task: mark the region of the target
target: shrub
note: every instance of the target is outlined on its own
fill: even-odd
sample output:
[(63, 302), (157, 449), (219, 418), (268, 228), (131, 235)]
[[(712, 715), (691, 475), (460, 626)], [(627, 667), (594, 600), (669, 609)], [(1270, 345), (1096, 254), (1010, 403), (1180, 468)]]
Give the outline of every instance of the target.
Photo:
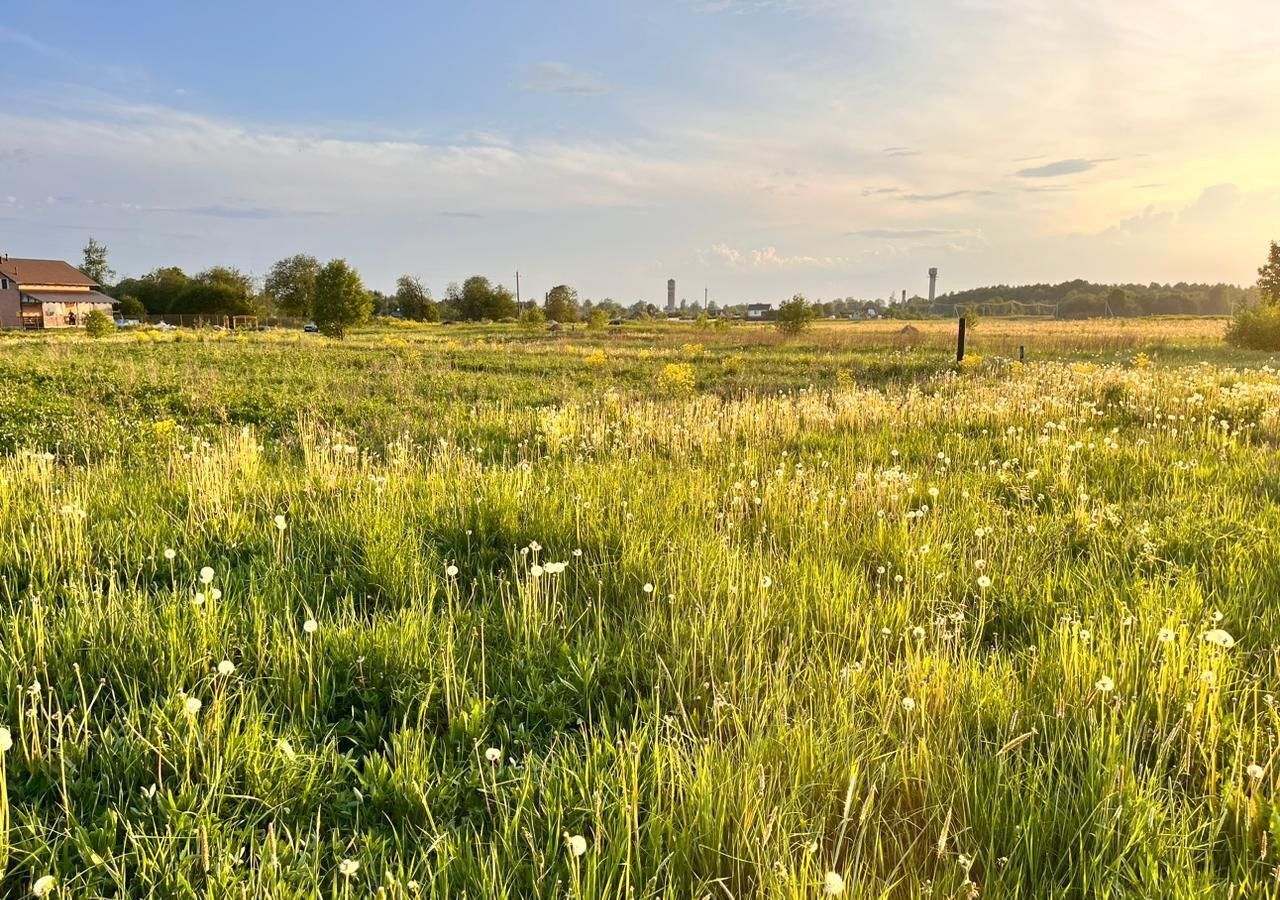
[(696, 373), (691, 365), (679, 363), (667, 364), (657, 375), (657, 388), (661, 394), (674, 397), (687, 396), (693, 393), (696, 385)]
[(1280, 305), (1269, 304), (1261, 306), (1244, 307), (1236, 313), (1226, 332), (1226, 341), (1234, 346), (1246, 349), (1269, 351), (1280, 351)]
[(595, 331), (602, 330), (607, 327), (609, 320), (609, 315), (604, 309), (593, 309), (589, 315), (588, 324), (589, 329)]
[(545, 314), (541, 308), (537, 306), (531, 306), (520, 315), (519, 322), (522, 328), (529, 331), (535, 331), (540, 330), (546, 326), (546, 318)]
[(797, 335), (808, 329), (816, 316), (816, 312), (803, 295), (797, 294), (791, 299), (781, 304), (776, 317), (775, 326), (779, 330), (788, 335)]
[(114, 321), (104, 312), (96, 309), (89, 312), (84, 319), (84, 326), (88, 335), (95, 338), (104, 337), (114, 332), (115, 328)]

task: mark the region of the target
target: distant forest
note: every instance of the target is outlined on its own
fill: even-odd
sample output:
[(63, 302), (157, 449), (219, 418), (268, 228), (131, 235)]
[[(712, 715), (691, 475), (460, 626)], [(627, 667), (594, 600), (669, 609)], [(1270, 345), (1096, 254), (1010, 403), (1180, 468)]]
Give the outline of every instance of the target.
[(949, 315), (969, 311), (987, 315), (1055, 315), (1061, 318), (1086, 318), (1104, 316), (1193, 315), (1229, 315), (1242, 306), (1256, 301), (1256, 291), (1225, 284), (1141, 284), (1101, 285), (1080, 279), (1054, 285), (1042, 284), (1019, 286), (1000, 285), (950, 293), (940, 296), (931, 307), (926, 299), (914, 298), (905, 307), (920, 314)]

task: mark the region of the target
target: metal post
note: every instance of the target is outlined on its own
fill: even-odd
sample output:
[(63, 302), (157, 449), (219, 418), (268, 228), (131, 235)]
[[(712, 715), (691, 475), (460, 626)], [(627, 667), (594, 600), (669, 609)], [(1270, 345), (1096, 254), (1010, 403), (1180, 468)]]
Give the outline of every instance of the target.
[(958, 321), (957, 356), (957, 363), (962, 362), (965, 357), (966, 317), (961, 316)]

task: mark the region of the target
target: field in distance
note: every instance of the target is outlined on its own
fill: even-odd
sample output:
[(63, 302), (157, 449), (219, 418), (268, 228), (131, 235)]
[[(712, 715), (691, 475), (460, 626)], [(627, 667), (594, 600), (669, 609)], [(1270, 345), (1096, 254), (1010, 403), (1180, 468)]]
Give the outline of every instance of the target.
[(442, 897), (1268, 897), (1274, 892), (1280, 615), (1280, 374), (1275, 357), (1222, 348), (1223, 319), (1056, 322), (983, 320), (970, 332), (970, 359), (956, 366), (952, 323), (825, 323), (792, 340), (763, 325), (714, 330), (669, 323), (531, 333), (514, 326), (376, 326), (341, 342), (295, 332), (0, 336), (0, 785), (0, 862), (5, 893), (20, 894), (47, 875), (65, 896)]

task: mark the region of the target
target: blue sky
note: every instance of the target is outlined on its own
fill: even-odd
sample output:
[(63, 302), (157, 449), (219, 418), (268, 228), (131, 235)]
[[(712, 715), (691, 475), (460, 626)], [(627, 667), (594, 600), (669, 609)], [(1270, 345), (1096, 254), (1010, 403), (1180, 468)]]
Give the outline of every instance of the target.
[(517, 268), (530, 295), (564, 281), (595, 298), (662, 300), (668, 276), (691, 301), (706, 287), (720, 301), (776, 300), (798, 291), (821, 298), (923, 291), (929, 266), (942, 269), (942, 287), (1065, 279), (1251, 282), (1270, 239), (1280, 238), (1280, 18), (1264, 0), (1116, 4), (1102, 0), (909, 0), (885, 5), (813, 0), (693, 0), (339, 4), (334, 2), (102, 3), (9, 0), (0, 27), (0, 248), (15, 255), (75, 257), (90, 233), (107, 243), (119, 271), (137, 275), (157, 266), (231, 264), (260, 275), (279, 257), (301, 251), (348, 258), (373, 286), (388, 288), (399, 273), (419, 274), (435, 291), (477, 272), (511, 284)]

